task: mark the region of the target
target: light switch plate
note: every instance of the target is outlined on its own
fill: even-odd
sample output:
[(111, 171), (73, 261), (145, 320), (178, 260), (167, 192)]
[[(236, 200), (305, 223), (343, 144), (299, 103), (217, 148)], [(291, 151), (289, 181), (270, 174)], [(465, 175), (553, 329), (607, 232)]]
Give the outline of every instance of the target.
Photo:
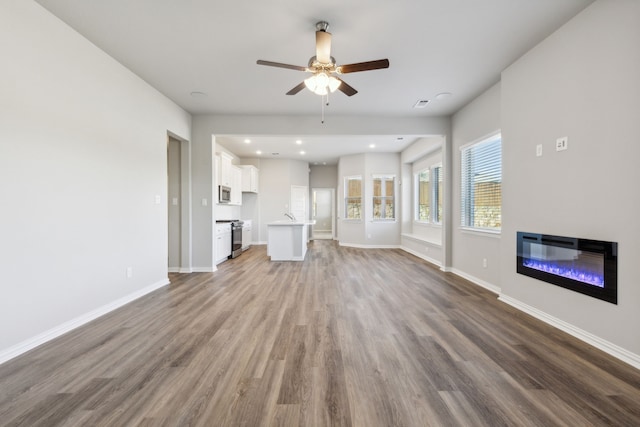
[(560, 151), (567, 150), (568, 148), (568, 137), (565, 136), (565, 137), (558, 138), (556, 141), (556, 151)]
[(542, 144), (538, 144), (536, 147), (536, 155), (537, 157), (541, 157), (542, 155), (542, 148), (543, 148)]

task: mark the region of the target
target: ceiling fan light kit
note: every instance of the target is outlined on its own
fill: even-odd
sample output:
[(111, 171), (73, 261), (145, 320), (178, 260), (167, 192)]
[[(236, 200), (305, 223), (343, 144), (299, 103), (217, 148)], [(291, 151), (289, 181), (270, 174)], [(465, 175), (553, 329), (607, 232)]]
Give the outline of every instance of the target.
[(323, 106), (325, 96), (339, 90), (349, 97), (359, 92), (335, 75), (389, 68), (389, 59), (384, 59), (337, 66), (335, 60), (331, 55), (331, 33), (327, 32), (328, 22), (322, 20), (316, 24), (316, 55), (310, 58), (307, 67), (286, 64), (270, 61), (258, 60), (256, 64), (312, 73), (313, 75), (287, 92), (286, 95), (295, 95), (306, 87), (312, 92), (323, 97)]

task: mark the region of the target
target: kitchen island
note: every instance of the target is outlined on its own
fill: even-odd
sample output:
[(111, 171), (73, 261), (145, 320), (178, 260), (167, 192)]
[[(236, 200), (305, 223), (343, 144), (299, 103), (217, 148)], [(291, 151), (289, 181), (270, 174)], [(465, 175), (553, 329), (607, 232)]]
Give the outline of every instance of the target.
[(316, 221), (275, 221), (267, 224), (268, 233), (267, 248), (267, 253), (270, 257), (272, 261), (303, 261), (306, 255), (309, 232), (308, 233), (309, 225), (314, 225)]

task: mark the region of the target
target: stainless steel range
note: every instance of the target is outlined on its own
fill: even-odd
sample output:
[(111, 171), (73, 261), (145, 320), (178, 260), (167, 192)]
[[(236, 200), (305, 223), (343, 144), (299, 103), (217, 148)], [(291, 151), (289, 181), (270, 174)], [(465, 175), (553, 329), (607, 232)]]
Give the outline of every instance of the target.
[(232, 236), (231, 243), (232, 245), (230, 258), (235, 258), (242, 253), (242, 230), (244, 222), (240, 220), (231, 220), (231, 228)]

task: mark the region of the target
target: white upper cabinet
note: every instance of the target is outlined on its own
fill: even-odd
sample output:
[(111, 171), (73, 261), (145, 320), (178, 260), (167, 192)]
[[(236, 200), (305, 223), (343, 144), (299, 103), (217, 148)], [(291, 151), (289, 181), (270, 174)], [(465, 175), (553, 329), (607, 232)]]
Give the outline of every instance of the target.
[(242, 192), (249, 192), (258, 193), (259, 183), (259, 177), (258, 170), (255, 166), (251, 165), (241, 165), (242, 173)]
[(231, 197), (230, 204), (237, 205), (242, 205), (242, 193), (241, 189), (242, 185), (242, 170), (240, 167), (232, 165), (231, 168)]
[(228, 154), (224, 152), (220, 152), (220, 168), (219, 179), (218, 184), (223, 186), (232, 187), (232, 161), (233, 157)]

